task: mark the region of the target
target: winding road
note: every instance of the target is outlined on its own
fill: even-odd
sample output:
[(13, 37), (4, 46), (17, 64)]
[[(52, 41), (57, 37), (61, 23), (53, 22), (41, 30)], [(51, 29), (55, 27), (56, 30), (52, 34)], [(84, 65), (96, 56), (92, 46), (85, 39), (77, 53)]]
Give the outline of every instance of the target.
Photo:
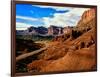
[(37, 50), (27, 53), (20, 55), (17, 57), (16, 58), (16, 62), (23, 59), (36, 54), (43, 51), (43, 50), (47, 49), (48, 45), (47, 43), (43, 43), (45, 44), (45, 47), (38, 50)]

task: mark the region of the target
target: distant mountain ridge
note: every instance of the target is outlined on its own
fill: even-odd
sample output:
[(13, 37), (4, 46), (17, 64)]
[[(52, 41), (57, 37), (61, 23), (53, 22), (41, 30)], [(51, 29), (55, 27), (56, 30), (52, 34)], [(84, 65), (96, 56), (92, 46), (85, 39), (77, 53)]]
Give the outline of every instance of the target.
[(16, 30), (16, 35), (59, 35), (67, 32), (67, 28), (69, 32), (69, 28), (70, 29), (72, 28), (68, 26), (69, 27), (60, 27), (52, 25), (50, 27), (46, 28), (42, 26), (38, 27), (34, 27), (32, 26), (28, 28), (25, 30)]
[(47, 28), (43, 27), (44, 26), (36, 27), (30, 26), (32, 27), (30, 27), (25, 30), (16, 30), (16, 35), (30, 35), (35, 34), (33, 35), (42, 34), (46, 34), (48, 32)]

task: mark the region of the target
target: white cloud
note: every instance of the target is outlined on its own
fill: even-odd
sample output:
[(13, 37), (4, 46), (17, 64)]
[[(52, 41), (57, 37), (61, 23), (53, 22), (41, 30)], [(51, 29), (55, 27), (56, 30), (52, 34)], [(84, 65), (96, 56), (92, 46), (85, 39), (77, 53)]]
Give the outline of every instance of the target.
[(56, 10), (57, 11), (64, 11), (69, 10), (74, 8), (70, 7), (66, 7), (56, 6), (51, 6), (39, 5), (33, 5), (31, 6), (36, 6), (42, 8), (51, 8)]
[(18, 22), (16, 22), (16, 30), (24, 30), (31, 26), (32, 26), (32, 25), (24, 23)]
[[(25, 30), (29, 27), (33, 26), (36, 27), (40, 26), (42, 25), (37, 25), (24, 23), (20, 22), (16, 22), (16, 30)], [(44, 26), (43, 24), (42, 26)]]
[(23, 16), (16, 16), (16, 18), (27, 20), (33, 21), (38, 20), (40, 20), (35, 18)]
[[(80, 20), (80, 18), (85, 10), (88, 10), (90, 8), (69, 8), (70, 11), (65, 13), (56, 13), (55, 12), (54, 17), (44, 17), (39, 19), (28, 17), (20, 16), (16, 16), (16, 18), (25, 19), (26, 20), (33, 21), (37, 20), (42, 22), (45, 24), (40, 26), (50, 27), (48, 26), (52, 25), (65, 27), (68, 26), (76, 26), (78, 21)], [(17, 22), (16, 23), (16, 29), (19, 30), (24, 29), (24, 30), (31, 26), (36, 26), (34, 27), (39, 26), (41, 25), (33, 25), (25, 23)]]
[(77, 22), (79, 21), (81, 16), (85, 10), (89, 10), (85, 8), (74, 8), (72, 9), (68, 12), (64, 13), (55, 13), (53, 18), (48, 17), (44, 17), (43, 19), (46, 27), (49, 27), (50, 25), (63, 26), (61, 27), (70, 26), (76, 26)]
[(82, 15), (84, 11), (91, 9), (89, 8), (75, 8), (69, 12), (80, 16), (81, 15)]
[[(41, 25), (34, 25), (33, 23), (21, 22), (16, 22), (16, 30), (24, 30), (31, 26), (36, 26), (34, 27), (39, 26)], [(42, 19), (35, 18), (22, 16), (16, 16), (16, 19), (20, 19), (33, 22), (40, 22), (41, 21), (42, 23)]]
[(16, 30), (26, 30), (28, 28), (16, 28)]

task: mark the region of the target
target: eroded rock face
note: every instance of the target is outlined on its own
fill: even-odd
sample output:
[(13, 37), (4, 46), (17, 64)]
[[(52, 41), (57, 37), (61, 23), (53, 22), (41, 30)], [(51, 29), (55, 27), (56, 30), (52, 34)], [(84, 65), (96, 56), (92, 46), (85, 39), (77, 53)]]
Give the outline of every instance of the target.
[(64, 27), (63, 32), (65, 34), (67, 34), (71, 32), (72, 31), (72, 27), (66, 26), (68, 27)]
[(27, 65), (28, 71), (29, 72), (40, 72), (40, 70), (46, 66), (51, 62), (53, 61), (41, 60), (43, 59), (39, 60), (36, 60), (31, 63)]
[(95, 54), (94, 50), (87, 49), (83, 49), (81, 50), (73, 51), (69, 52), (63, 57), (59, 59), (52, 62), (48, 65), (42, 69), (41, 70), (42, 72), (46, 72), (49, 71), (47, 72), (60, 71), (67, 71), (65, 72), (69, 71), (73, 71), (88, 70), (95, 70), (93, 69), (95, 65), (95, 60), (94, 56), (95, 58)]
[[(39, 72), (46, 72), (63, 71), (78, 71), (82, 70), (81, 71), (85, 70), (87, 71), (92, 70), (96, 70), (96, 54), (95, 56), (96, 50), (96, 44), (95, 31), (96, 33), (95, 26), (97, 26), (93, 23), (95, 23), (95, 11), (94, 9), (90, 9), (90, 10), (84, 12), (84, 15), (83, 13), (82, 17), (77, 26), (79, 27), (74, 30), (72, 30), (69, 34), (65, 34), (61, 36), (56, 37), (51, 43), (51, 44), (42, 54), (41, 52), (42, 56), (39, 60), (38, 60), (31, 62), (33, 63), (28, 64), (28, 69), (31, 70), (35, 67), (36, 68), (37, 68)], [(76, 34), (77, 36), (77, 37), (75, 36)], [(93, 27), (90, 27), (91, 26)], [(85, 28), (82, 28), (83, 27)]]
[(16, 31), (16, 35), (34, 35), (43, 34), (47, 34), (48, 33), (48, 29), (42, 26), (38, 27), (34, 27), (32, 26), (30, 27), (25, 30), (20, 30), (22, 31), (18, 30)]
[(59, 35), (63, 33), (63, 30), (62, 32), (63, 28), (51, 25), (48, 29), (48, 35)]
[(95, 9), (91, 9), (86, 11), (85, 11), (82, 16), (81, 20), (84, 22), (88, 22), (89, 21), (95, 17)]
[[(96, 23), (92, 20), (95, 20), (95, 14), (96, 16), (95, 11), (97, 10), (93, 9), (92, 9), (85, 11), (81, 17), (80, 21), (78, 22), (77, 26), (81, 26), (81, 27), (85, 25), (90, 21), (92, 24), (92, 22)], [(88, 26), (89, 26), (89, 25), (88, 24)]]

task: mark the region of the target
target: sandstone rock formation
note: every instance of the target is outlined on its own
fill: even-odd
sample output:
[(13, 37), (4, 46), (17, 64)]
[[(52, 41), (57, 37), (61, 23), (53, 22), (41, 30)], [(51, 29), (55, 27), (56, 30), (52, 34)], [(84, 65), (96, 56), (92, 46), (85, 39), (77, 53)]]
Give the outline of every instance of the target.
[(62, 32), (63, 28), (61, 27), (59, 27), (51, 25), (48, 29), (48, 35), (59, 35), (63, 33), (63, 30)]
[(63, 28), (63, 33), (66, 34), (70, 33), (72, 31), (72, 27), (68, 26)]
[[(86, 26), (84, 27), (89, 26), (87, 27), (95, 25), (96, 21), (95, 23), (95, 17), (96, 13), (95, 15), (95, 9), (91, 9), (86, 11), (85, 11), (82, 16), (80, 20), (77, 25), (78, 27), (81, 26)], [(89, 24), (89, 22), (90, 22), (90, 23)], [(87, 23), (88, 23), (88, 24), (87, 25)]]
[[(40, 54), (38, 55), (38, 59), (27, 65), (28, 71), (28, 72), (32, 72), (34, 73), (33, 71), (35, 70), (37, 72), (47, 72), (64, 71), (68, 72), (77, 71), (91, 71), (96, 70), (96, 36), (95, 38), (96, 34), (95, 35), (96, 31), (96, 27), (95, 29), (96, 25), (95, 16), (95, 11), (94, 9), (90, 9), (90, 10), (84, 12), (81, 18), (76, 27), (77, 28), (73, 28), (70, 33), (61, 35), (62, 36), (57, 36), (50, 44), (48, 48)], [(52, 32), (53, 31), (49, 32), (52, 33)]]
[(43, 34), (47, 34), (48, 33), (48, 29), (42, 26), (38, 27), (34, 27), (32, 26), (30, 27), (25, 30), (20, 30), (22, 31), (18, 30), (16, 31), (16, 35), (34, 35)]

